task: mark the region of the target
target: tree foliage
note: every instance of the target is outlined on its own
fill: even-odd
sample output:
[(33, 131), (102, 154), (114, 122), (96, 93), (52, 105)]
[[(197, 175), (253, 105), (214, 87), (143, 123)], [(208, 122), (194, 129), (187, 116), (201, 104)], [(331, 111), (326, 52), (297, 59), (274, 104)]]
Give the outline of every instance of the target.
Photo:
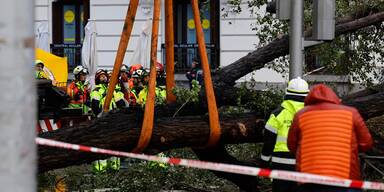
[[(309, 72), (320, 67), (324, 67), (323, 73), (338, 75), (350, 75), (354, 81), (370, 85), (376, 80), (382, 79), (383, 71), (376, 67), (384, 64), (384, 23), (364, 28), (349, 34), (337, 36), (334, 41), (326, 43), (305, 50), (307, 66), (304, 72)], [(250, 15), (255, 16), (255, 21), (251, 26), (259, 39), (259, 44), (256, 46), (263, 46), (282, 35), (288, 33), (288, 22), (279, 20), (272, 14), (264, 12), (266, 6), (267, 0), (228, 0), (229, 5), (223, 9), (223, 16), (225, 17), (231, 14), (238, 14), (243, 11), (248, 11)], [(384, 11), (384, 2), (381, 0), (370, 0), (366, 1), (356, 0), (336, 0), (336, 18), (340, 18), (348, 16), (352, 14), (361, 14), (362, 11), (367, 9), (371, 12)], [(266, 66), (271, 68), (282, 74), (283, 76), (287, 75), (289, 58), (285, 56), (276, 59)], [(312, 0), (305, 0), (304, 23), (304, 29), (307, 30), (311, 28), (312, 24)], [(243, 10), (243, 3), (248, 3), (247, 10)], [(317, 60), (316, 64), (313, 63)]]

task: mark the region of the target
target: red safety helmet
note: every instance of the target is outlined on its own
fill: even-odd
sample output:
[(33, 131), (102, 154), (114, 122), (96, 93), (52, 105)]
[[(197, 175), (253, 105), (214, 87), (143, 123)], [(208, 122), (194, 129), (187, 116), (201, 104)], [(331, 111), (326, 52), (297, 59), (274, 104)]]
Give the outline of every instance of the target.
[(159, 78), (165, 78), (166, 74), (164, 65), (158, 62), (156, 64), (156, 77)]
[(107, 78), (108, 80), (108, 72), (106, 70), (100, 69), (96, 71), (95, 78), (95, 83), (96, 85), (100, 84), (100, 77), (101, 75), (105, 75)]
[(130, 65), (129, 72), (132, 76), (134, 72), (138, 70), (143, 70), (143, 66), (140, 64), (135, 64), (131, 66)]
[(164, 72), (164, 65), (158, 62), (156, 64), (156, 70), (159, 74), (159, 72), (162, 73)]

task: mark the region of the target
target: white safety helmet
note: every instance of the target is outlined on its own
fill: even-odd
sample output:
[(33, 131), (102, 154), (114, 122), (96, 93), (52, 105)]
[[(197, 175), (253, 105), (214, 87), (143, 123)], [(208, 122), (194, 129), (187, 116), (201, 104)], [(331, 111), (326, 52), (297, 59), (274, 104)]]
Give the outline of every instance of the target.
[(84, 67), (80, 65), (78, 66), (76, 66), (73, 71), (73, 74), (76, 75), (81, 74), (79, 73), (88, 74), (88, 70)]
[(120, 71), (121, 72), (129, 72), (129, 69), (127, 65), (123, 64), (122, 65)]
[(286, 90), (286, 95), (305, 96), (303, 97), (307, 96), (307, 95), (309, 91), (309, 86), (307, 82), (299, 77), (297, 77), (289, 81), (288, 86)]

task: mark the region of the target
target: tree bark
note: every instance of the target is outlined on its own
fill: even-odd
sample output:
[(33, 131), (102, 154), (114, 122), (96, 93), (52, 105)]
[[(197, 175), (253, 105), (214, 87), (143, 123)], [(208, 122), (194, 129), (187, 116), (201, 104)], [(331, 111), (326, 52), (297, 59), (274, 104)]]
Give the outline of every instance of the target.
[[(61, 141), (110, 149), (126, 151), (131, 151), (137, 143), (140, 133), (142, 117), (141, 118), (142, 111), (132, 110), (125, 110), (127, 111), (112, 112), (103, 118), (95, 120), (88, 124), (72, 128), (63, 128), (53, 132), (44, 133), (38, 136)], [(189, 147), (196, 148), (201, 148), (207, 144), (209, 136), (209, 124), (207, 116), (191, 116), (174, 118), (166, 117), (156, 119), (152, 138), (146, 153), (151, 153), (163, 151), (175, 148)], [(262, 133), (261, 133), (264, 122), (254, 115), (250, 114), (243, 114), (235, 116), (221, 116), (221, 123), (222, 133), (220, 143), (230, 144), (241, 143), (250, 143), (260, 142), (262, 138)], [(41, 146), (39, 146), (39, 172), (40, 172), (91, 162), (106, 156), (81, 152), (71, 151)]]

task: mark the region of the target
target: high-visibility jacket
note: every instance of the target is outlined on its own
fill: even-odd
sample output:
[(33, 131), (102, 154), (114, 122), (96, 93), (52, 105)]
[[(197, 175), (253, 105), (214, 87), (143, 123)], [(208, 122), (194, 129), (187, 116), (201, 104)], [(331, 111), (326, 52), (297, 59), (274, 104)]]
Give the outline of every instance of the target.
[(48, 79), (47, 73), (46, 75), (44, 71), (35, 71), (35, 78), (38, 79)]
[[(91, 96), (92, 110), (95, 115), (99, 114), (102, 110), (106, 97), (108, 89), (108, 85), (106, 84), (100, 84), (95, 86), (90, 95)], [(110, 109), (120, 108), (121, 107), (125, 107), (126, 105), (124, 98), (124, 94), (121, 92), (119, 87), (117, 86), (113, 94), (113, 96), (110, 105)]]
[(290, 97), (288, 97), (282, 102), (281, 106), (272, 113), (265, 126), (264, 135), (264, 143), (261, 156), (261, 159), (266, 162), (272, 161), (274, 163), (286, 164), (291, 165), (295, 165), (295, 160), (294, 155), (290, 154), (287, 145), (287, 140), (289, 129), (295, 114), (304, 107), (304, 97), (294, 96), (290, 96), (296, 100), (286, 99)]
[[(166, 90), (162, 88), (156, 87), (155, 91), (156, 97), (156, 103), (161, 103), (165, 101), (166, 95)], [(148, 88), (146, 85), (140, 92), (138, 96), (137, 103), (143, 105), (146, 103), (148, 92)]]
[(89, 108), (87, 105), (89, 98), (89, 93), (87, 85), (83, 82), (79, 81), (73, 81), (72, 83), (68, 85), (67, 89), (67, 93), (71, 99), (69, 105), (70, 108), (79, 108), (83, 109), (83, 113), (88, 113), (89, 109)]

